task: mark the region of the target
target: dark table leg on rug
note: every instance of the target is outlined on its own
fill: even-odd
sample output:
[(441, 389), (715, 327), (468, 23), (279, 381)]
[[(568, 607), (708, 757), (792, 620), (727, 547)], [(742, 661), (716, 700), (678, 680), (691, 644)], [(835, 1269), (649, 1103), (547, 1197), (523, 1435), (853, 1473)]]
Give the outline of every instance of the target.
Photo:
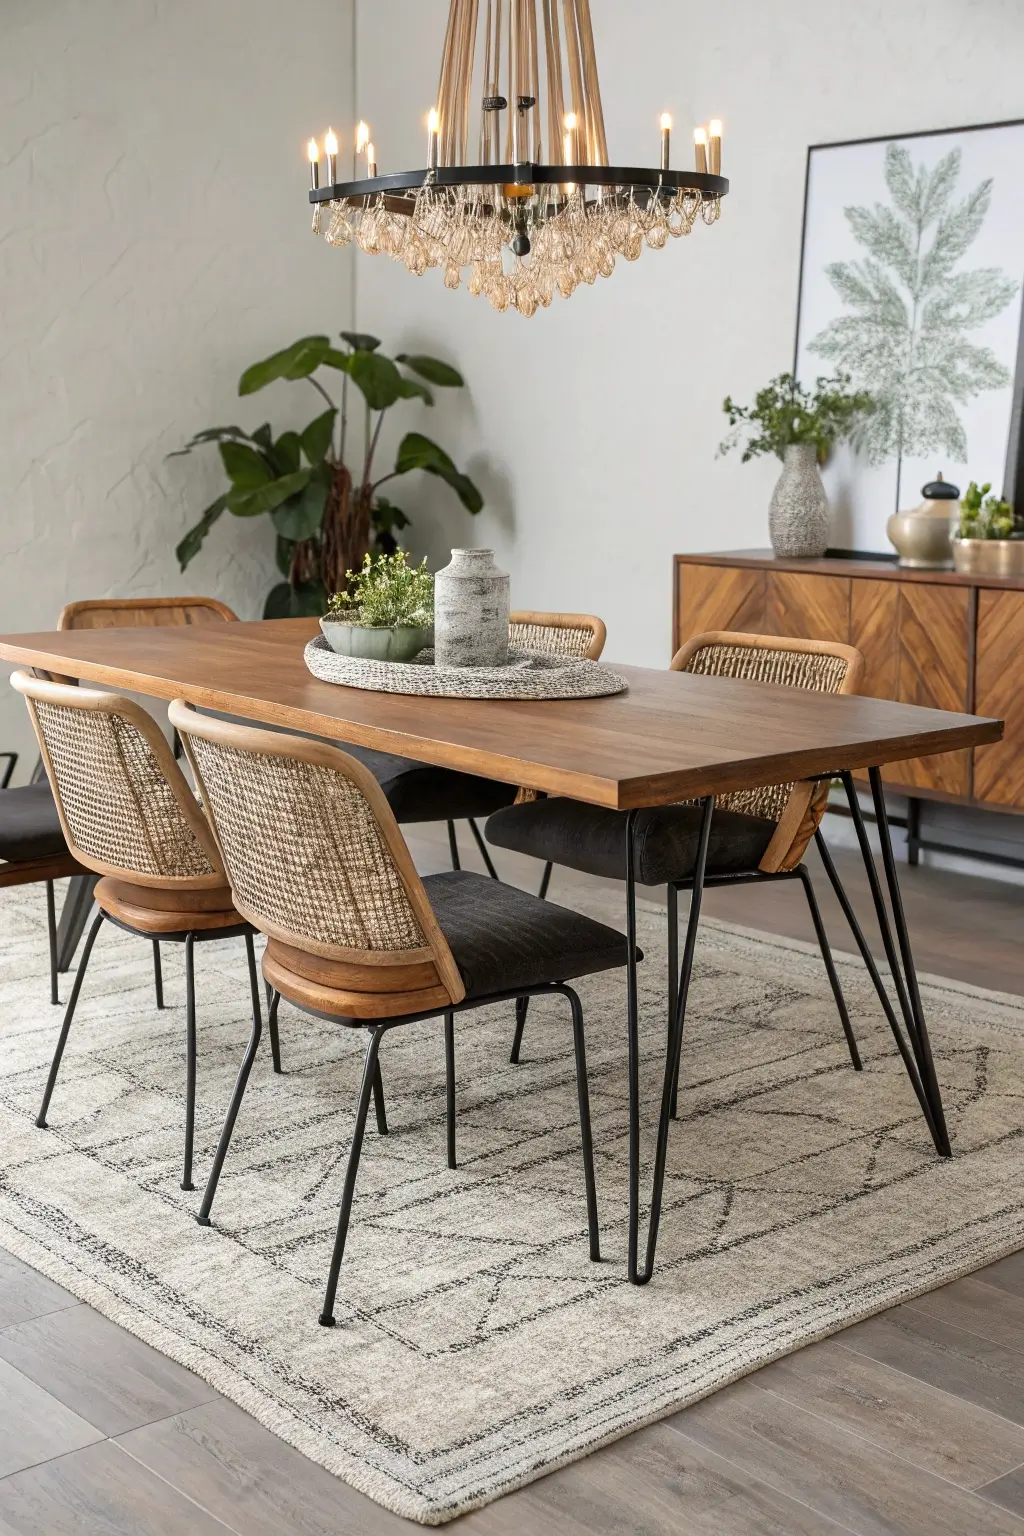
[(942, 1157), (952, 1156), (939, 1087), (936, 1076), (899, 886), (885, 804), (880, 769), (874, 767), (869, 770), (872, 796), (881, 849), (883, 867), (896, 937), (895, 941), (852, 775), (848, 770), (843, 773), (842, 778), (872, 895), (884, 948), (929, 1112), (926, 1116), (936, 1149)]
[(629, 1225), (628, 1278), (635, 1285), (646, 1285), (652, 1277), (659, 1228), (669, 1132), (696, 938), (699, 923), (714, 802), (713, 795), (702, 800), (702, 813), (681, 972), (676, 991), (675, 1006), (667, 1038), (663, 1089), (654, 1166), (644, 1271), (638, 1268), (639, 1204), (639, 1110), (638, 1009), (636, 967), (635, 866), (633, 840), (634, 813), (627, 819), (627, 1017), (629, 1056)]

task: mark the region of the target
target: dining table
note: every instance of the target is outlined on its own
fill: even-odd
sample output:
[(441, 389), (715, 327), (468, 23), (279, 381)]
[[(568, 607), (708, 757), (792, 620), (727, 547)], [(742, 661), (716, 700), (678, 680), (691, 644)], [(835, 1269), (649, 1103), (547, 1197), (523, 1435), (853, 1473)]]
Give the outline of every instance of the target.
[[(857, 695), (829, 695), (786, 686), (627, 665), (607, 664), (627, 682), (625, 691), (597, 698), (550, 700), (468, 699), (369, 691), (317, 680), (304, 665), (304, 646), (319, 632), (317, 619), (296, 619), (0, 635), (0, 659), (39, 672), (164, 700), (183, 699), (197, 708), (377, 750), (624, 812), (625, 923), (628, 941), (625, 1010), (629, 1107), (629, 1183), (628, 1278), (645, 1285), (653, 1274), (672, 1106), (674, 1055), (671, 1019), (648, 1214), (644, 1264), (640, 1263), (641, 1126), (634, 821), (639, 809), (688, 801), (704, 806), (685, 947), (691, 959), (699, 918), (709, 826), (716, 796), (738, 790), (808, 780), (838, 780), (845, 790), (906, 1035), (896, 1037), (939, 1155), (951, 1152), (903, 906), (884, 797), (882, 771), (888, 764), (992, 743), (1002, 737), (1002, 721)], [(867, 769), (882, 865), (880, 879), (853, 773)], [(676, 1025), (681, 1034), (688, 976), (680, 981)]]

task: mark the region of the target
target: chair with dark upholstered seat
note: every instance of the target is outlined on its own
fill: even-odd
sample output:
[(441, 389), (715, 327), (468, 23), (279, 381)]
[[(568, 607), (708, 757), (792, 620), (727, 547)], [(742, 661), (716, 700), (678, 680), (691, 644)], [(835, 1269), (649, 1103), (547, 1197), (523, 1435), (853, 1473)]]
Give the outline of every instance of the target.
[[(378, 1054), (386, 1031), (435, 1016), (444, 1019), (448, 1166), (455, 1167), (455, 1016), (466, 1010), (522, 995), (561, 993), (571, 1007), (591, 1258), (599, 1258), (596, 1193), (591, 1142), (582, 1008), (568, 980), (626, 964), (626, 940), (613, 929), (481, 875), (457, 870), (420, 879), (382, 788), (361, 761), (325, 742), (259, 730), (199, 714), (179, 700), (169, 714), (185, 745), (218, 838), (238, 911), (268, 936), (262, 974), (272, 989), (271, 1018), (276, 1020), (280, 999), (342, 1027), (368, 1030), (369, 1035), (331, 1267), (320, 1322), (330, 1327), (371, 1095), (377, 1093), (378, 1128), (386, 1133)], [(206, 1225), (260, 1036), (260, 1020), (255, 1013), (253, 1033), (242, 1064), (198, 1219)]]
[[(86, 940), (51, 1066), (37, 1122), (43, 1128), (95, 940), (105, 920), (139, 937), (184, 943), (186, 979), (186, 1102), (183, 1189), (191, 1189), (197, 1052), (193, 949), (196, 942), (245, 936), (254, 1011), (260, 1011), (252, 929), (234, 908), (216, 839), (158, 724), (139, 705), (118, 695), (53, 682), (17, 672), (11, 684), (26, 698), (67, 848), (79, 866), (99, 876), (94, 895), (99, 911)], [(275, 1069), (280, 1070), (276, 1033), (272, 1033)]]
[(49, 959), (51, 1004), (59, 1004), (57, 926), (54, 885), (56, 879), (84, 875), (85, 871), (69, 852), (49, 785), (45, 780), (10, 789), (9, 780), (17, 761), (16, 753), (2, 754), (10, 759), (0, 793), (0, 888), (45, 882)]
[[(829, 785), (800, 783), (737, 791), (717, 799), (709, 828), (704, 885), (726, 884), (795, 878), (801, 880), (854, 1067), (860, 1070), (859, 1054), (809, 874), (801, 860), (824, 815)], [(677, 652), (669, 666), (673, 671), (721, 676), (841, 694), (855, 693), (864, 667), (860, 653), (847, 645), (714, 631), (694, 637)], [(493, 844), (598, 876), (623, 879), (626, 873), (626, 813), (556, 797), (515, 805), (493, 814), (486, 826), (486, 836)], [(697, 803), (648, 808), (636, 814), (633, 842), (635, 879), (646, 885), (668, 886), (668, 1014), (670, 1029), (680, 995), (686, 1000), (693, 945), (688, 941), (681, 977), (678, 962), (678, 892), (692, 887), (702, 829), (702, 808)], [(526, 1016), (526, 1002), (519, 1002), (511, 1059), (518, 1062)]]
[[(378, 751), (350, 745), (345, 749), (374, 774), (399, 824), (435, 821), (447, 822), (453, 869), (461, 868), (455, 822), (466, 819), (491, 877), (498, 878), (477, 821), (514, 802), (517, 794), (516, 786)], [(519, 611), (510, 614), (509, 643), (516, 648), (582, 659), (598, 660), (605, 644), (606, 630), (604, 623), (593, 615)], [(540, 894), (546, 890), (548, 871)]]

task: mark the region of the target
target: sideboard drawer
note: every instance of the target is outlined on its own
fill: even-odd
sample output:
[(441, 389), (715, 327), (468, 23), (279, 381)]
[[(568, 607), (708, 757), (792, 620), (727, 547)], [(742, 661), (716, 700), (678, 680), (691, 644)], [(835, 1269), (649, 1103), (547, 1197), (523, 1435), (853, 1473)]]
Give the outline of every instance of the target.
[(1024, 810), (1024, 592), (983, 590), (979, 594), (974, 707), (975, 713), (1006, 720), (1002, 742), (974, 749), (974, 797), (994, 805)]

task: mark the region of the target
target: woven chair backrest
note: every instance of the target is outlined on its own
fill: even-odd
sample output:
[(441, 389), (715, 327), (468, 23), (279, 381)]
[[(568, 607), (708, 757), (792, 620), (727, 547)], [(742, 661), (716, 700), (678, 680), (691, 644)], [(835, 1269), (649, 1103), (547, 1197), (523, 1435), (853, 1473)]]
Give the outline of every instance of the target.
[(135, 703), (120, 696), (57, 683), (16, 672), (11, 682), (25, 697), (71, 854), (89, 869), (150, 885), (198, 888), (225, 884), (225, 876), (211, 829), (155, 721)]
[(182, 737), (218, 838), (238, 911), (269, 936), (316, 955), (350, 961), (386, 955), (433, 959), (444, 984), (462, 994), (462, 982), (401, 834), (379, 786), (362, 764), (326, 743), (246, 727), (200, 715), (176, 700), (169, 715)]
[(166, 627), (237, 621), (237, 615), (226, 605), (213, 598), (200, 597), (95, 599), (73, 602), (62, 609), (57, 626), (59, 630), (101, 629), (116, 627)]
[(606, 628), (602, 620), (592, 615), (518, 611), (510, 614), (509, 627), (509, 640), (512, 647), (546, 654), (592, 660), (600, 659), (606, 637)]
[[(739, 632), (711, 632), (691, 638), (677, 653), (670, 664), (672, 670), (792, 687), (831, 694), (855, 693), (863, 672), (863, 658), (857, 649), (835, 642), (803, 640), (743, 634)], [(737, 791), (719, 797), (715, 804), (723, 808), (780, 822), (795, 788), (789, 783)]]

